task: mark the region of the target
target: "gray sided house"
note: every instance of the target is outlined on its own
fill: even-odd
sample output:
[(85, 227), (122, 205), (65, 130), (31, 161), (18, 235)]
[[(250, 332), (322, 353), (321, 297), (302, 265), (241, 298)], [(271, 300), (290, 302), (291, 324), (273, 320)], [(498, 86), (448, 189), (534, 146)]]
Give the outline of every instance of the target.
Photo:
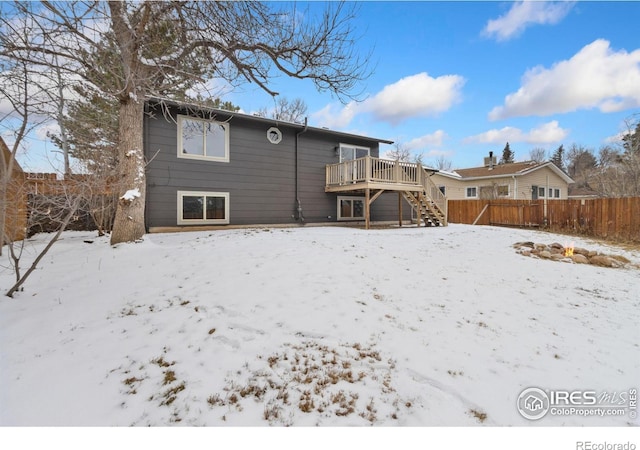
[[(402, 194), (394, 194), (370, 183), (361, 170), (372, 170), (372, 161), (379, 161), (379, 145), (388, 141), (216, 109), (198, 109), (189, 105), (151, 100), (146, 104), (144, 146), (147, 159), (146, 226), (150, 232), (186, 227), (237, 225), (290, 224), (365, 221), (368, 211), (373, 222), (411, 220), (411, 207), (401, 207)], [(391, 162), (387, 169), (398, 162)]]

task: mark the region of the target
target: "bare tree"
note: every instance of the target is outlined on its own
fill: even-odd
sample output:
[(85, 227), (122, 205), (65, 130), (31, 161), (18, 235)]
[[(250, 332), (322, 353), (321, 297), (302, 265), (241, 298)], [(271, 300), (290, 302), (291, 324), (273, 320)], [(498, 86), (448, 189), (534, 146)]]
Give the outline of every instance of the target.
[(541, 163), (547, 161), (547, 153), (545, 149), (541, 148), (537, 147), (539, 148), (534, 148), (529, 151), (529, 159), (538, 163)]
[[(39, 114), (42, 110), (42, 87), (37, 83), (29, 83), (35, 76), (24, 62), (0, 60), (0, 105), (6, 108), (5, 112), (0, 112), (0, 134), (11, 136), (11, 140), (7, 146), (3, 140), (0, 155), (0, 244), (13, 239), (4, 233), (8, 210), (15, 211), (19, 209), (18, 205), (14, 204), (14, 198), (10, 198), (10, 184), (15, 182), (14, 177), (17, 166), (16, 156), (26, 136), (46, 119)], [(0, 245), (0, 255), (2, 255), (2, 245)], [(19, 188), (12, 186), (14, 191)]]
[[(29, 54), (25, 53), (24, 59), (6, 58), (0, 53), (0, 103), (4, 112), (0, 121), (2, 133), (11, 137), (10, 145), (6, 147), (4, 140), (0, 141), (0, 206), (0, 224), (2, 247), (6, 248), (9, 255), (9, 266), (15, 275), (15, 283), (5, 294), (11, 297), (19, 290), (76, 214), (79, 207), (87, 196), (86, 179), (79, 179), (80, 183), (76, 187), (69, 182), (63, 184), (64, 189), (43, 203), (42, 196), (33, 195), (30, 182), (25, 173), (20, 170), (16, 160), (18, 150), (29, 134), (37, 127), (50, 120), (51, 114), (55, 115), (64, 109), (64, 98), (55, 94), (61, 91), (55, 88), (56, 77), (49, 79), (40, 74), (36, 67), (28, 63)], [(43, 249), (35, 255), (27, 270), (23, 272), (21, 266), (26, 242), (24, 238), (27, 229), (46, 219), (53, 227), (54, 232)], [(24, 218), (24, 225), (20, 223), (22, 233), (6, 233), (7, 210), (12, 214), (9, 218), (13, 220), (16, 212)], [(15, 42), (26, 41), (26, 35), (16, 34), (13, 38)], [(30, 207), (27, 215), (27, 201), (30, 197)]]
[(617, 197), (640, 196), (640, 115), (636, 114), (624, 120), (627, 128), (618, 142), (601, 147), (598, 154), (596, 167), (591, 171), (590, 182), (590, 187), (595, 190), (601, 195), (607, 197)]
[(411, 160), (411, 152), (403, 143), (397, 142), (392, 145), (394, 145), (393, 149), (386, 152), (386, 157), (390, 159), (399, 161), (408, 162)]
[[(20, 290), (29, 277), (35, 270), (42, 259), (57, 241), (70, 223), (77, 216), (79, 209), (91, 196), (90, 192), (91, 186), (87, 179), (81, 178), (75, 179), (71, 178), (61, 183), (54, 182), (47, 186), (46, 192), (38, 194), (29, 191), (29, 208), (28, 225), (29, 229), (45, 222), (54, 230), (43, 249), (36, 253), (35, 257), (23, 273), (21, 263), (23, 258), (26, 240), (10, 241), (7, 245), (9, 251), (11, 267), (15, 275), (15, 282), (7, 291), (5, 295), (11, 297)], [(29, 182), (24, 178), (22, 189), (29, 190)]]
[(450, 172), (452, 170), (453, 166), (452, 161), (444, 157), (446, 156), (442, 155), (441, 155), (435, 160), (434, 164), (434, 168), (435, 168), (442, 171), (446, 171)]
[(566, 156), (567, 166), (567, 174), (575, 181), (577, 186), (582, 187), (590, 187), (590, 182), (593, 177), (597, 167), (597, 160), (592, 151), (592, 150), (576, 144), (574, 142), (569, 149)]
[[(278, 94), (269, 87), (271, 78), (279, 74), (312, 81), (319, 90), (329, 91), (343, 98), (353, 95), (353, 90), (368, 74), (366, 62), (354, 53), (354, 33), (349, 23), (356, 13), (349, 3), (330, 3), (319, 17), (306, 10), (303, 14), (276, 3), (250, 2), (157, 2), (143, 1), (16, 3), (0, 7), (0, 56), (22, 60), (46, 70), (57, 65), (73, 77), (77, 77), (118, 100), (119, 120), (117, 178), (122, 187), (111, 239), (112, 244), (136, 240), (144, 234), (145, 182), (145, 161), (142, 141), (144, 102), (147, 97), (176, 97), (176, 93), (198, 85), (205, 89), (207, 79), (222, 78), (233, 84), (244, 82), (254, 83), (271, 95)], [(27, 29), (28, 42), (17, 41), (12, 37), (16, 31), (23, 35)]]
[(290, 100), (285, 97), (278, 97), (275, 101), (274, 109), (270, 109), (266, 107), (260, 108), (256, 113), (257, 116), (262, 117), (268, 117), (277, 120), (298, 123), (303, 123), (306, 116), (308, 107), (302, 98), (297, 98)]

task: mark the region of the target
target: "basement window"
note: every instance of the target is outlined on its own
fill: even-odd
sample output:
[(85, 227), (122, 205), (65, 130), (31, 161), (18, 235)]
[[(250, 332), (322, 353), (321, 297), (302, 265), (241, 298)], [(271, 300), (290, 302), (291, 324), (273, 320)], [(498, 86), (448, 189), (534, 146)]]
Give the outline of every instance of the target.
[(339, 196), (337, 201), (338, 203), (338, 212), (337, 216), (338, 220), (364, 220), (364, 203), (365, 199), (362, 197), (353, 197)]
[(466, 198), (477, 198), (477, 187), (467, 187), (466, 190)]
[(178, 225), (222, 224), (229, 224), (229, 193), (219, 192), (208, 192), (178, 191), (177, 196), (177, 206), (178, 214), (177, 221)]

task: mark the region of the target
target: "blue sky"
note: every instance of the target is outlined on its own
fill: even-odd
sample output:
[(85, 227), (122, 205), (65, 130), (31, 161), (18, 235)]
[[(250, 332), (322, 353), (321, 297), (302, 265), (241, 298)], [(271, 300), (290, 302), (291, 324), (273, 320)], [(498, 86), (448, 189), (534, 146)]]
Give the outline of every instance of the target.
[[(527, 160), (531, 149), (541, 147), (553, 152), (561, 143), (566, 147), (574, 143), (597, 150), (625, 129), (625, 119), (640, 111), (640, 38), (637, 31), (640, 20), (640, 2), (366, 2), (362, 3), (354, 27), (361, 35), (357, 42), (361, 54), (372, 53), (373, 74), (361, 86), (366, 98), (363, 102), (344, 105), (327, 93), (317, 93), (311, 83), (281, 79), (275, 82), (276, 91), (288, 98), (302, 97), (309, 106), (309, 123), (313, 125), (393, 140), (418, 153), (428, 162), (442, 155), (459, 168), (479, 165), (491, 149), (499, 155), (508, 140), (517, 160)], [(249, 85), (227, 97), (248, 113), (273, 103), (269, 96)]]
[[(357, 50), (364, 55), (371, 54), (372, 75), (360, 85), (362, 101), (344, 104), (328, 93), (318, 93), (310, 82), (278, 77), (271, 86), (289, 100), (300, 96), (307, 104), (310, 125), (393, 140), (432, 164), (440, 155), (451, 161), (454, 168), (476, 167), (491, 150), (499, 156), (507, 141), (518, 160), (528, 160), (531, 148), (543, 148), (552, 153), (561, 143), (567, 148), (574, 143), (597, 151), (625, 130), (625, 120), (640, 112), (640, 2), (541, 2), (419, 1), (409, 2), (373, 1), (359, 3), (358, 15), (352, 24), (357, 34)], [(61, 158), (54, 145), (46, 141), (45, 128), (29, 140), (29, 151), (19, 154), (19, 162), (28, 170), (51, 171), (54, 166), (61, 167)], [(243, 85), (223, 96), (249, 113), (273, 105), (273, 98), (253, 85)], [(298, 11), (322, 11), (325, 2), (298, 2)], [(382, 153), (393, 146), (382, 146)]]

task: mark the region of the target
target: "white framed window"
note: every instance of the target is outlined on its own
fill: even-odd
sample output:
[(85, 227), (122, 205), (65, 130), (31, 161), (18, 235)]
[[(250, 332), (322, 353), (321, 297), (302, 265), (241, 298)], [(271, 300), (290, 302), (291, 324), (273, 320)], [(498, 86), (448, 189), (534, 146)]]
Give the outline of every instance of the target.
[(558, 200), (561, 196), (561, 192), (560, 189), (556, 188), (552, 188), (551, 190), (550, 188), (550, 198), (551, 196), (551, 191), (553, 191), (553, 198), (558, 198)]
[(203, 224), (229, 224), (229, 193), (225, 192), (177, 191), (177, 221), (178, 225)]
[(446, 196), (446, 187), (445, 185), (441, 185), (439, 186), (438, 187), (439, 191), (444, 195)]
[(545, 196), (545, 188), (543, 187), (539, 187), (538, 190), (538, 197), (540, 198), (544, 198)]
[(364, 207), (365, 197), (338, 196), (337, 201), (337, 207), (338, 211), (337, 216), (338, 220), (364, 220)]
[(370, 148), (357, 146), (346, 144), (341, 143), (339, 147), (339, 162), (349, 161), (364, 157), (370, 155)]
[(230, 125), (226, 123), (178, 115), (177, 125), (178, 129), (177, 138), (177, 157), (184, 158), (222, 162), (229, 162), (229, 133)]
[(499, 185), (496, 187), (497, 191), (497, 196), (500, 197), (509, 197), (509, 185)]
[(467, 187), (465, 193), (465, 197), (468, 198), (477, 198), (477, 187)]

